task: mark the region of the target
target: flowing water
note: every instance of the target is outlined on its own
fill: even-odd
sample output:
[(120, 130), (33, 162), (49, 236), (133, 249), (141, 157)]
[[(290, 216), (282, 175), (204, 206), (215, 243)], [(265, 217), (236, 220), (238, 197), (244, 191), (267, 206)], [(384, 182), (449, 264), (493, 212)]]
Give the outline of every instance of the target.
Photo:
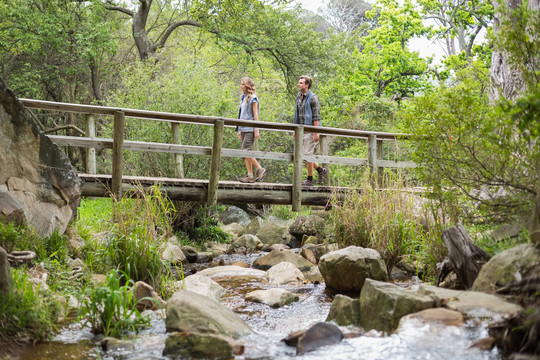
[[(299, 295), (301, 301), (276, 309), (258, 303), (246, 302), (243, 297), (247, 292), (266, 288), (258, 282), (246, 283), (229, 282), (220, 284), (228, 291), (221, 302), (233, 310), (252, 327), (253, 334), (242, 339), (245, 344), (245, 353), (241, 356), (237, 356), (236, 360), (256, 359), (260, 360), (289, 359), (315, 360), (330, 359), (397, 360), (432, 359), (489, 360), (502, 359), (497, 350), (483, 351), (469, 348), (474, 341), (488, 336), (485, 324), (472, 320), (460, 327), (436, 325), (425, 325), (413, 320), (406, 322), (397, 333), (387, 336), (372, 331), (361, 335), (361, 329), (350, 327), (340, 327), (343, 332), (350, 335), (337, 345), (320, 349), (300, 356), (296, 356), (296, 349), (287, 345), (281, 340), (294, 331), (307, 329), (317, 322), (325, 321), (330, 308), (333, 295), (328, 292), (324, 285), (307, 284), (301, 287), (290, 287), (286, 289)], [(155, 313), (146, 312), (152, 314), (151, 326), (141, 331), (134, 339), (135, 350), (111, 353), (102, 351), (98, 339), (87, 329), (83, 329), (77, 324), (73, 324), (61, 330), (54, 340), (28, 348), (17, 358), (22, 360), (49, 359), (118, 359), (133, 360), (168, 359), (161, 355), (167, 336), (164, 319)], [(224, 261), (230, 263), (241, 260), (251, 264), (255, 257), (228, 257)]]

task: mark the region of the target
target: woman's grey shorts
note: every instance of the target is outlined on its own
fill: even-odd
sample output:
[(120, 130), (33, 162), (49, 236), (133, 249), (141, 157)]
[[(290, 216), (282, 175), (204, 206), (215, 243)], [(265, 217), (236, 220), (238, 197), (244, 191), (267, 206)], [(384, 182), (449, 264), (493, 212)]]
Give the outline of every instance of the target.
[(252, 150), (252, 149), (254, 142), (254, 132), (241, 132), (242, 147), (240, 148), (243, 150)]

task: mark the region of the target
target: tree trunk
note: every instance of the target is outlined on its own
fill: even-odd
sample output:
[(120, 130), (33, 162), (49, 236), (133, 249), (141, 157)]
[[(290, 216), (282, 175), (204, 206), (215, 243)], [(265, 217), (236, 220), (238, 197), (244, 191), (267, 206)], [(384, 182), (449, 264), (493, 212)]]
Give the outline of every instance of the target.
[(148, 57), (153, 55), (152, 46), (152, 41), (149, 39), (146, 27), (148, 16), (152, 2), (152, 0), (140, 0), (140, 5), (137, 11), (133, 16), (132, 33), (133, 37), (139, 53), (140, 60), (144, 60), (148, 59)]
[[(442, 238), (448, 250), (448, 256), (445, 262), (450, 266), (466, 289), (471, 288), (482, 266), (490, 257), (486, 252), (473, 243), (467, 232), (461, 224), (456, 225), (458, 226), (447, 229), (443, 232)], [(439, 281), (443, 280), (439, 277)]]
[[(490, 72), (491, 86), (488, 92), (490, 102), (495, 103), (501, 95), (506, 98), (513, 99), (525, 89), (525, 85), (520, 73), (517, 69), (511, 68), (508, 62), (507, 54), (503, 51), (494, 48), (492, 54), (492, 62)], [(494, 35), (498, 34), (502, 15), (500, 12), (500, 3), (494, 0), (493, 5), (495, 10), (493, 28)], [(522, 4), (522, 0), (505, 0), (505, 5), (511, 9), (515, 9)], [(530, 7), (534, 7), (535, 2), (537, 7), (540, 0), (529, 0)]]

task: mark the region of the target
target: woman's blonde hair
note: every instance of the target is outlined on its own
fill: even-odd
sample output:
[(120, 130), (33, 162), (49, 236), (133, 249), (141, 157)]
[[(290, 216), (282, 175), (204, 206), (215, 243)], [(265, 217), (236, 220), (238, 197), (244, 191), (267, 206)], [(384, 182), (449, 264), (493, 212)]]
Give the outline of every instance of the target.
[(255, 84), (254, 83), (252, 79), (248, 77), (245, 77), (241, 78), (241, 83), (244, 83), (246, 86), (246, 94), (247, 92), (246, 102), (248, 101), (251, 96), (256, 94)]

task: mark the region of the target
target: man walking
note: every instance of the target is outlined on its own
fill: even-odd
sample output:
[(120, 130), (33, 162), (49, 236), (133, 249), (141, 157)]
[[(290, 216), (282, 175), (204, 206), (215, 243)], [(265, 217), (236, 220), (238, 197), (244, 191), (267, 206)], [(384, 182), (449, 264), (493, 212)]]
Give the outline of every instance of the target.
[[(312, 84), (312, 78), (305, 76), (301, 76), (298, 81), (298, 85), (299, 93), (296, 99), (295, 112), (293, 123), (298, 124), (314, 126), (320, 126), (321, 122), (320, 115), (320, 103), (316, 95), (309, 90)], [(318, 173), (317, 184), (323, 184), (324, 178), (327, 172), (327, 169), (320, 167), (315, 162), (306, 162), (308, 177), (302, 183), (303, 186), (313, 186), (313, 170), (315, 169)], [(315, 132), (305, 132), (303, 139), (303, 155), (313, 155), (316, 146), (319, 140), (319, 134)]]

